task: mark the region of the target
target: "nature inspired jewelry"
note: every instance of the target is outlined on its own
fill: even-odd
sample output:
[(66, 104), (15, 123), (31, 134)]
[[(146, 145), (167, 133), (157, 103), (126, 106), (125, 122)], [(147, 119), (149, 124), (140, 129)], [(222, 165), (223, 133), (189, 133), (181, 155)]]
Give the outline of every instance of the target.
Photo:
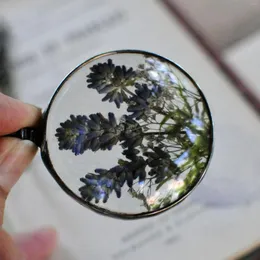
[[(42, 138), (39, 142), (44, 163), (63, 190), (81, 204), (90, 208), (99, 213), (118, 218), (131, 219), (151, 216), (162, 212), (176, 205), (188, 196), (193, 189), (202, 179), (207, 169), (212, 155), (213, 139), (213, 125), (209, 108), (204, 96), (195, 82), (184, 70), (174, 63), (158, 55), (142, 51), (128, 50), (122, 50), (99, 55), (83, 63), (67, 76), (55, 93), (45, 113), (41, 130), (34, 130), (39, 137), (41, 132)], [(31, 137), (26, 139), (37, 140)]]

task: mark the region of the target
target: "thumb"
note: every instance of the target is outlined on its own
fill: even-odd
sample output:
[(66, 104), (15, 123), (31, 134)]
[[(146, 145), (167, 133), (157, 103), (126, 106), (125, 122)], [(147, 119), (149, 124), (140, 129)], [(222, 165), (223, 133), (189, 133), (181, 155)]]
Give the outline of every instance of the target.
[(46, 259), (46, 258), (51, 256), (56, 246), (57, 240), (57, 236), (55, 230), (51, 229), (44, 229), (28, 234), (22, 234), (15, 237), (14, 240), (16, 245), (26, 260), (37, 260)]

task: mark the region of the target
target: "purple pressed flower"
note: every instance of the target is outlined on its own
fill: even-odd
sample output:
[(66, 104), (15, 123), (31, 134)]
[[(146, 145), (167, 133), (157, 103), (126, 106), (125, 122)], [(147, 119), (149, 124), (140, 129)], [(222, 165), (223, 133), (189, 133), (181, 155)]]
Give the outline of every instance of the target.
[(62, 123), (61, 123), (59, 128), (57, 128), (55, 136), (57, 137), (59, 144), (59, 149), (62, 150), (72, 150), (75, 155), (83, 154), (84, 150), (84, 144), (85, 138), (89, 130), (88, 128), (87, 121), (88, 120), (86, 116), (77, 116), (71, 115), (69, 119)]
[(148, 115), (151, 111), (151, 104), (158, 98), (159, 98), (162, 92), (162, 88), (159, 86), (154, 86), (150, 89), (147, 84), (142, 84), (136, 83), (135, 86), (136, 90), (135, 91), (136, 95), (132, 96), (130, 99), (130, 104), (128, 107), (127, 111), (132, 113), (130, 117), (139, 120)]
[(59, 144), (59, 148), (62, 150), (71, 150), (76, 155), (82, 154), (84, 151), (89, 150), (95, 151), (99, 150), (111, 150), (113, 146), (117, 144), (121, 139), (122, 131), (124, 131), (124, 125), (117, 123), (114, 113), (108, 113), (108, 118), (106, 118), (100, 113), (92, 114), (88, 117), (84, 116), (76, 116), (71, 115), (70, 119), (60, 124), (60, 127), (56, 131), (56, 136), (58, 140)]
[(88, 87), (92, 89), (96, 89), (99, 94), (106, 94), (102, 101), (107, 101), (116, 103), (117, 108), (120, 108), (120, 104), (129, 99), (126, 93), (125, 88), (129, 85), (128, 82), (133, 81), (136, 75), (135, 70), (134, 72), (132, 67), (128, 69), (124, 66), (115, 66), (110, 58), (106, 63), (99, 63), (90, 68), (91, 72), (87, 77)]
[(79, 191), (84, 200), (91, 201), (93, 198), (97, 204), (101, 199), (105, 204), (108, 199), (110, 194), (114, 191), (119, 199), (121, 196), (121, 188), (124, 184), (127, 178), (128, 173), (126, 168), (121, 166), (116, 166), (109, 170), (101, 169), (96, 169), (94, 174), (90, 173), (85, 176), (86, 177), (79, 180), (84, 183), (84, 186), (80, 187)]
[(159, 147), (155, 147), (151, 149), (153, 150), (152, 151), (146, 152), (144, 154), (147, 158), (146, 162), (151, 169), (148, 174), (155, 177), (155, 183), (159, 183), (165, 179), (165, 178), (173, 175), (176, 174), (176, 170), (177, 168), (176, 164), (172, 161), (170, 154), (168, 151), (164, 151), (160, 148)]

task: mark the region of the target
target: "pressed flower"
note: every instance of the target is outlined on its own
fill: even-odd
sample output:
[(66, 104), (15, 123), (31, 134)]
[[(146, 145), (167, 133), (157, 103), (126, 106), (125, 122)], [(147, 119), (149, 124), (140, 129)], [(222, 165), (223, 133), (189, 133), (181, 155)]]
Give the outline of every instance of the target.
[(84, 150), (84, 144), (86, 136), (89, 130), (88, 128), (87, 121), (88, 120), (86, 116), (77, 116), (71, 115), (69, 121), (69, 119), (62, 123), (60, 123), (60, 127), (56, 130), (56, 132), (55, 136), (57, 137), (59, 144), (59, 149), (62, 150), (72, 150), (75, 155), (83, 154)]
[(139, 156), (138, 157), (137, 156), (133, 162), (128, 166), (129, 171), (132, 170), (133, 176), (134, 179), (139, 178), (139, 182), (143, 182), (146, 178), (146, 168), (147, 164), (143, 157)]
[(127, 159), (134, 160), (136, 157), (138, 153), (139, 155), (140, 151), (137, 149), (126, 149), (128, 150), (124, 150), (122, 154), (126, 156)]
[(71, 150), (76, 155), (82, 154), (84, 151), (89, 150), (95, 151), (99, 150), (111, 150), (113, 146), (117, 144), (120, 139), (122, 131), (124, 131), (124, 126), (121, 124), (117, 124), (115, 117), (113, 113), (108, 113), (108, 119), (104, 117), (100, 112), (96, 114), (91, 114), (89, 117), (85, 116), (76, 116), (71, 115), (70, 119), (60, 124), (60, 127), (56, 131), (56, 136), (58, 140), (59, 144), (59, 148), (62, 150)]
[(143, 133), (142, 128), (138, 122), (128, 116), (126, 116), (125, 119), (124, 127), (125, 127), (124, 131), (121, 134), (121, 138), (123, 142), (121, 144), (123, 148), (127, 148), (132, 149), (139, 146), (142, 143), (143, 139)]
[(95, 174), (91, 173), (87, 174), (85, 177), (80, 179), (84, 184), (84, 186), (80, 187), (79, 190), (84, 200), (90, 201), (94, 198), (97, 204), (101, 199), (105, 204), (108, 199), (110, 194), (114, 191), (119, 199), (121, 196), (121, 188), (124, 184), (127, 179), (127, 175), (132, 174), (128, 172), (127, 168), (120, 166), (115, 166), (109, 170), (103, 169), (96, 169)]
[(135, 86), (136, 90), (135, 91), (136, 95), (132, 96), (130, 99), (130, 104), (127, 109), (128, 112), (132, 112), (131, 116), (129, 117), (134, 118), (137, 120), (144, 118), (144, 116), (148, 116), (151, 112), (151, 106), (153, 102), (156, 102), (156, 99), (160, 96), (162, 92), (162, 88), (159, 86), (154, 86), (150, 89), (147, 84), (142, 84), (136, 83)]
[(99, 63), (90, 68), (91, 72), (87, 77), (87, 82), (90, 83), (87, 87), (97, 90), (99, 94), (106, 94), (102, 101), (107, 101), (116, 103), (117, 108), (120, 108), (120, 104), (128, 100), (128, 97), (125, 90), (129, 83), (134, 81), (136, 74), (132, 67), (127, 69), (125, 66), (115, 66), (110, 58), (106, 63)]
[(104, 117), (101, 113), (96, 113), (98, 114), (93, 114), (88, 117), (90, 117), (88, 121), (89, 132), (88, 133), (86, 138), (85, 147), (86, 150), (89, 149), (93, 151), (97, 151), (98, 149), (105, 150), (111, 150), (114, 145), (116, 145), (119, 140), (121, 132), (124, 130), (123, 126), (119, 124), (119, 126), (117, 123), (115, 117), (113, 113), (108, 113), (108, 119)]
[(144, 182), (146, 178), (146, 168), (147, 164), (143, 157), (137, 155), (138, 153), (136, 149), (125, 151), (125, 154), (131, 154), (131, 161), (127, 161), (121, 160), (120, 164), (108, 170), (104, 169), (96, 169), (95, 174), (91, 173), (87, 174), (85, 177), (80, 179), (84, 184), (79, 190), (83, 199), (90, 201), (94, 198), (97, 204), (102, 198), (104, 204), (108, 199), (110, 194), (114, 191), (119, 199), (121, 196), (121, 189), (125, 183), (130, 189), (132, 187), (135, 179), (139, 178), (139, 182)]
[(155, 183), (158, 183), (162, 181), (166, 177), (170, 176), (174, 174), (177, 168), (176, 164), (172, 161), (171, 157), (168, 151), (167, 152), (158, 147), (154, 147), (151, 152), (145, 152), (144, 154), (147, 158), (146, 162), (151, 169), (148, 174), (155, 177)]

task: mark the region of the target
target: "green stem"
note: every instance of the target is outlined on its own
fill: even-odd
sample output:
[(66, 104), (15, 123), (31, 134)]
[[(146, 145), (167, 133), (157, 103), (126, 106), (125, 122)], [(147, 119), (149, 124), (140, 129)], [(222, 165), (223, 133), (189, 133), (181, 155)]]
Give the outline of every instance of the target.
[(166, 133), (168, 132), (146, 132), (148, 133), (143, 133), (144, 136), (155, 135), (163, 135), (168, 134), (171, 132)]
[(184, 89), (184, 92), (186, 92), (192, 96), (194, 98), (198, 100), (200, 100), (201, 99), (199, 95), (199, 94), (194, 93), (188, 90), (189, 89)]
[(132, 96), (136, 96), (134, 93), (126, 88), (124, 88), (124, 91), (131, 95)]
[(165, 116), (168, 116), (168, 113), (164, 111), (161, 110), (161, 108), (155, 107), (151, 107), (151, 109), (155, 111), (155, 112)]

